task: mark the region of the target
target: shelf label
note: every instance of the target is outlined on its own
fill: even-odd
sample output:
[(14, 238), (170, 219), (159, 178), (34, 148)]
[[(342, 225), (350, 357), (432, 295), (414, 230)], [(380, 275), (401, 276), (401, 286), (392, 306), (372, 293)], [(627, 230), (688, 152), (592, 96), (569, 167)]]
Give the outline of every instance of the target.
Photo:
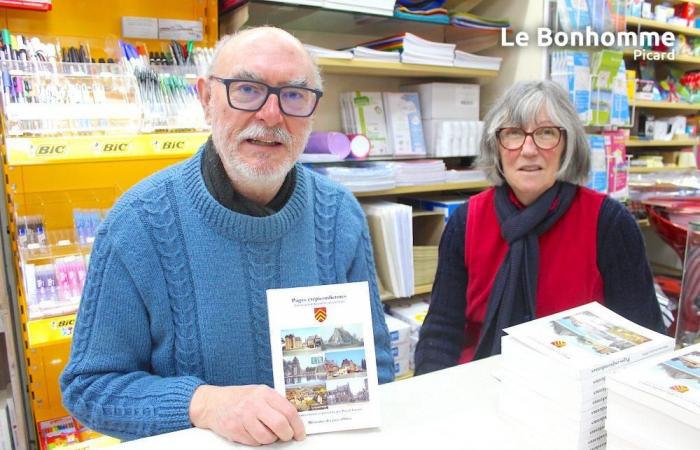
[(158, 153), (179, 154), (194, 154), (200, 146), (205, 142), (208, 136), (208, 133), (192, 133), (190, 134), (173, 134), (155, 135), (152, 143), (154, 152)]
[(64, 340), (71, 337), (73, 334), (76, 316), (75, 314), (70, 314), (62, 316), (36, 320), (32, 320), (28, 321), (28, 330), (30, 347), (46, 344), (50, 344), (56, 341)]
[(108, 156), (115, 155), (122, 155), (130, 153), (134, 148), (134, 139), (100, 139), (94, 143), (94, 150), (96, 154)]

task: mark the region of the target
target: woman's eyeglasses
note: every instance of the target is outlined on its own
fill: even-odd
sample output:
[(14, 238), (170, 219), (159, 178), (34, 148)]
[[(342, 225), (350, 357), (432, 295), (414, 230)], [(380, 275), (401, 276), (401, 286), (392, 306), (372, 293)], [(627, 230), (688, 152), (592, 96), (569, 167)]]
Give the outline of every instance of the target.
[(497, 139), (501, 146), (510, 151), (520, 150), (524, 144), (527, 136), (531, 136), (535, 145), (542, 150), (551, 150), (555, 148), (561, 140), (562, 135), (566, 132), (565, 128), (549, 126), (537, 128), (531, 132), (527, 132), (521, 128), (517, 127), (507, 127), (498, 129), (496, 132)]

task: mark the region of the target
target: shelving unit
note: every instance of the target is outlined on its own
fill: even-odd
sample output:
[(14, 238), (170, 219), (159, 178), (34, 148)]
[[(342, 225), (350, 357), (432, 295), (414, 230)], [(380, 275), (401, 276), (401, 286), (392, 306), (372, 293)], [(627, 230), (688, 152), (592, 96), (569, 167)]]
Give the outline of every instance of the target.
[(399, 187), (388, 190), (361, 192), (354, 193), (357, 198), (386, 196), (391, 196), (408, 194), (437, 192), (446, 191), (475, 190), (483, 190), (491, 185), (485, 181), (477, 181), (475, 182), (460, 182), (424, 185), (407, 186)]
[(658, 172), (672, 172), (681, 173), (692, 172), (698, 170), (694, 167), (687, 167), (667, 166), (662, 167), (630, 167), (629, 172), (633, 174), (653, 173)]
[(362, 76), (423, 78), (424, 77), (465, 79), (470, 78), (492, 78), (498, 76), (498, 71), (479, 69), (468, 69), (445, 66), (437, 66), (386, 62), (356, 59), (349, 60), (326, 58), (319, 58), (317, 61), (324, 74), (341, 75), (358, 75)]
[(695, 146), (700, 144), (700, 139), (696, 138), (694, 139), (676, 139), (668, 141), (653, 140), (627, 139), (624, 144), (628, 147), (642, 148), (647, 147), (678, 147)]
[(637, 99), (630, 101), (630, 105), (641, 108), (656, 109), (666, 109), (670, 110), (691, 111), (700, 111), (700, 104), (676, 103), (660, 101), (636, 100)]
[(630, 16), (627, 16), (627, 27), (634, 26), (646, 29), (652, 29), (684, 34), (687, 36), (692, 36), (696, 37), (700, 36), (700, 29), (680, 26), (668, 24), (663, 22)]

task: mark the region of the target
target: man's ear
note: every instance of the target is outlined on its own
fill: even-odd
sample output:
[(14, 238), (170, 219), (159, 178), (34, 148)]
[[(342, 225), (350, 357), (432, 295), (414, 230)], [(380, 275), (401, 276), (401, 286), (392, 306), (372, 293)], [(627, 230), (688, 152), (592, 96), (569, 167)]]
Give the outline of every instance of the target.
[(197, 88), (198, 96), (201, 106), (202, 106), (207, 124), (211, 125), (210, 118), (210, 112), (211, 90), (211, 85), (209, 81), (203, 77), (199, 77), (197, 80)]

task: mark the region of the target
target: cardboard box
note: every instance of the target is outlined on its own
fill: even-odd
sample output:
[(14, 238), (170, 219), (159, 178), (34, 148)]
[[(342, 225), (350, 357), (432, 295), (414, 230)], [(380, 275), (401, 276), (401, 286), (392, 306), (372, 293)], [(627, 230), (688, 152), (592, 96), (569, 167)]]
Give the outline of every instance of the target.
[(400, 343), (409, 342), (409, 339), (411, 330), (410, 325), (405, 322), (393, 317), (389, 315), (385, 315), (385, 319), (388, 329), (390, 337), (391, 345), (394, 346)]
[(479, 111), (480, 89), (479, 85), (459, 83), (440, 83), (434, 82), (430, 83), (408, 85), (400, 87), (402, 91), (411, 91), (419, 93), (422, 119), (445, 119), (471, 121), (479, 121)]

